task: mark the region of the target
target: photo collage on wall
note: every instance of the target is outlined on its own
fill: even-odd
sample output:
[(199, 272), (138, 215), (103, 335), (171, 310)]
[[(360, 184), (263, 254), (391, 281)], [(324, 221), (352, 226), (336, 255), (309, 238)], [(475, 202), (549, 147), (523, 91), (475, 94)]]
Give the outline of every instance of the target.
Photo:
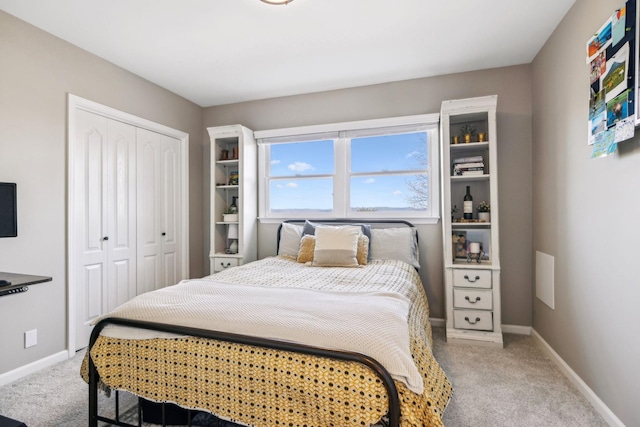
[(619, 7), (587, 43), (587, 63), (590, 67), (589, 137), (588, 144), (593, 146), (591, 158), (607, 156), (615, 151), (618, 143), (633, 138), (635, 132), (636, 116), (635, 106), (636, 84), (636, 18), (636, 0), (629, 0)]

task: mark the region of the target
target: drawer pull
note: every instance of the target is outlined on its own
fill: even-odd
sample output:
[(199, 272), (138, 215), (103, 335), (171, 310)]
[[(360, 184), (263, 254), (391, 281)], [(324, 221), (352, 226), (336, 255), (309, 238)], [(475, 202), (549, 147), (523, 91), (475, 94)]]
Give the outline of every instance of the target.
[(228, 261), (226, 265), (222, 262), (220, 263), (222, 268), (227, 268), (231, 266), (231, 263), (229, 262)]
[(473, 283), (479, 280), (480, 280), (480, 276), (475, 276), (475, 279), (473, 280), (470, 279), (468, 275), (465, 275), (464, 278), (471, 283)]
[(475, 299), (475, 301), (471, 301), (469, 296), (465, 296), (465, 300), (472, 304), (474, 304), (480, 301), (481, 299), (481, 297), (477, 296)]
[(477, 316), (474, 322), (470, 321), (468, 316), (464, 318), (468, 323), (473, 325), (477, 323), (482, 320), (478, 317)]

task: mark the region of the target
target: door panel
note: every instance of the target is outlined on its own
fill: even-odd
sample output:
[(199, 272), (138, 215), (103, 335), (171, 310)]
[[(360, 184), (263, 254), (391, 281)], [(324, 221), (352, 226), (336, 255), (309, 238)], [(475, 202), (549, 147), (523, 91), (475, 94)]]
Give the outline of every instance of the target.
[(104, 164), (107, 157), (107, 119), (84, 111), (77, 111), (76, 137), (77, 145), (74, 151), (73, 163), (74, 173), (73, 178), (74, 208), (75, 247), (78, 253), (72, 254), (75, 258), (75, 271), (69, 273), (75, 277), (76, 305), (75, 315), (76, 321), (76, 349), (87, 346), (92, 327), (89, 322), (101, 314), (105, 297), (107, 277), (107, 252), (104, 239), (106, 211), (107, 184)]
[(180, 254), (180, 232), (181, 211), (180, 140), (143, 129), (138, 129), (138, 192), (140, 196), (138, 200), (138, 264), (143, 267), (138, 269), (138, 294), (175, 284), (181, 279)]
[(137, 129), (137, 139), (138, 165), (137, 170), (138, 204), (138, 264), (143, 268), (139, 268), (137, 274), (138, 278), (137, 293), (141, 294), (162, 287), (161, 279), (161, 264), (159, 257), (161, 246), (160, 219), (157, 215), (161, 208), (161, 196), (159, 183), (161, 178), (160, 162), (161, 152), (161, 135), (144, 129)]
[(182, 203), (180, 195), (181, 182), (180, 165), (180, 143), (178, 139), (162, 136), (162, 167), (163, 184), (162, 193), (163, 198), (162, 219), (162, 247), (161, 251), (165, 265), (163, 281), (165, 286), (174, 285), (180, 280), (181, 274), (180, 243), (181, 239), (179, 234), (181, 219), (180, 215)]
[(74, 150), (73, 163), (74, 218), (76, 222), (73, 226), (77, 231), (75, 246), (81, 253), (74, 253), (76, 269), (76, 350), (87, 346), (91, 330), (90, 321), (134, 296), (136, 291), (135, 284), (136, 244), (135, 127), (81, 110), (77, 110), (76, 133), (76, 146)]
[(136, 240), (136, 127), (114, 120), (108, 120), (108, 214), (109, 253), (108, 254), (108, 298), (104, 307), (105, 312), (111, 310), (136, 295), (136, 270), (135, 266), (137, 261), (136, 251), (137, 247)]

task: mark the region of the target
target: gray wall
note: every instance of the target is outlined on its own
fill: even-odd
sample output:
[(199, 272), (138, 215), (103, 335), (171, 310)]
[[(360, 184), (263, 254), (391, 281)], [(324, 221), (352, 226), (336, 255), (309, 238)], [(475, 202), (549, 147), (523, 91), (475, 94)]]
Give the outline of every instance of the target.
[[(405, 81), (334, 91), (248, 102), (204, 109), (204, 127), (234, 124), (242, 124), (254, 130), (259, 130), (439, 112), (442, 100), (498, 94), (499, 189), (500, 193), (502, 273), (503, 283), (503, 324), (531, 325), (532, 286), (531, 185), (531, 98), (530, 65), (518, 66)], [(432, 317), (444, 318), (442, 240), (441, 224), (419, 226), (421, 246), (421, 276), (429, 298)], [(259, 257), (274, 255), (276, 250), (275, 235), (277, 225), (262, 223), (259, 227)], [(205, 176), (209, 168), (209, 158), (204, 156)], [(209, 151), (210, 143), (205, 138), (205, 152)], [(208, 199), (208, 184), (205, 184), (205, 198)], [(204, 218), (208, 217), (208, 207), (206, 203)], [(205, 257), (208, 252), (208, 242), (205, 242)]]
[[(93, 55), (0, 11), (0, 124), (0, 181), (18, 182), (18, 237), (0, 239), (0, 271), (52, 276), (53, 282), (31, 286), (29, 292), (0, 298), (0, 342), (2, 346), (0, 361), (0, 374), (64, 350), (67, 345), (67, 233), (66, 214), (67, 192), (67, 92), (190, 133), (190, 228), (191, 274), (197, 277), (203, 275), (202, 236), (202, 108)], [(32, 329), (38, 329), (38, 345), (24, 350), (23, 333)]]
[(640, 343), (639, 339), (640, 315), (637, 305), (640, 300), (640, 281), (638, 272), (633, 266), (638, 264), (638, 252), (633, 248), (640, 240), (640, 228), (636, 222), (640, 211), (638, 192), (640, 181), (640, 140), (637, 135), (633, 140), (619, 144), (618, 154), (605, 158), (591, 160), (587, 139), (589, 68), (585, 63), (585, 46), (587, 41), (622, 3), (617, 0), (580, 0), (575, 4), (535, 59), (532, 66), (533, 92), (533, 207), (534, 249), (555, 256), (555, 311), (534, 297), (534, 328), (627, 426), (640, 426), (640, 410), (637, 403), (640, 392)]

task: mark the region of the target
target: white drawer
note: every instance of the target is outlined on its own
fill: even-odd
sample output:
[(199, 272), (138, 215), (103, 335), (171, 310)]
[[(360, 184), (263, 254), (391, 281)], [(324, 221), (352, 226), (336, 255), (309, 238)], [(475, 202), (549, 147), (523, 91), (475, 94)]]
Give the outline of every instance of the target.
[(491, 270), (456, 269), (453, 269), (453, 284), (455, 287), (482, 288), (490, 289), (492, 287), (491, 274)]
[(453, 292), (454, 308), (466, 308), (488, 310), (492, 310), (492, 290), (454, 289)]
[(454, 310), (454, 328), (491, 331), (493, 330), (493, 315), (492, 311), (468, 310)]
[(214, 271), (217, 272), (222, 271), (228, 268), (235, 267), (239, 265), (239, 258), (219, 257), (213, 258), (214, 266)]

